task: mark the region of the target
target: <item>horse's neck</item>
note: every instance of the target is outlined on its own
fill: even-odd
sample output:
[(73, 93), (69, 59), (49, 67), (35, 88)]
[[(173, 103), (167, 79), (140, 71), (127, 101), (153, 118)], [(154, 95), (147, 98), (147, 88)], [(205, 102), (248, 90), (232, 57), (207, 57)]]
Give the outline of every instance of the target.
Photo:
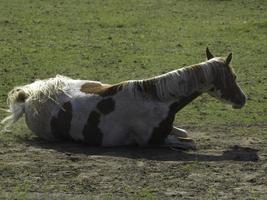
[(150, 79), (142, 81), (142, 87), (144, 88), (148, 87), (151, 89), (145, 91), (154, 95), (151, 96), (156, 96), (159, 100), (169, 101), (178, 100), (182, 98), (190, 97), (192, 95), (196, 94), (200, 94), (207, 91), (211, 86), (211, 70), (208, 70), (207, 66), (199, 65), (195, 65), (170, 72)]
[(175, 101), (171, 103), (170, 110), (173, 114), (177, 113), (179, 111), (184, 108), (184, 107), (190, 103), (199, 96), (202, 94), (199, 92), (195, 92), (191, 94), (190, 95), (185, 97), (181, 97), (180, 99)]

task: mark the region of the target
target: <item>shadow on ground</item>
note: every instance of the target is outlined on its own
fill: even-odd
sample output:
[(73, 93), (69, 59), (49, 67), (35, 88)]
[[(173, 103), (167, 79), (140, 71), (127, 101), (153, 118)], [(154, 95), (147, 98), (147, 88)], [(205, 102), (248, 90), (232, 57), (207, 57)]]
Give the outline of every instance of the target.
[(89, 147), (82, 144), (61, 142), (53, 143), (48, 142), (37, 139), (24, 141), (29, 145), (40, 148), (47, 149), (52, 149), (65, 154), (75, 159), (78, 155), (99, 156), (103, 156), (122, 157), (136, 159), (142, 159), (164, 161), (228, 161), (254, 161), (252, 162), (259, 161), (258, 150), (246, 147), (242, 147), (237, 145), (229, 148), (221, 153), (213, 154), (208, 153), (206, 154), (195, 151), (184, 151), (180, 149), (172, 149), (164, 147), (114, 147)]

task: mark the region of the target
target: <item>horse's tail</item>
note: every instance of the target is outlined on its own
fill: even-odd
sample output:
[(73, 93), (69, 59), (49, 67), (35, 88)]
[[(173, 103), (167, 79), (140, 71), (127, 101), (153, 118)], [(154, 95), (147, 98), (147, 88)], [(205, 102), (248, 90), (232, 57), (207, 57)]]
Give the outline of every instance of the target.
[(60, 106), (61, 104), (59, 97), (58, 99), (58, 94), (61, 93), (66, 95), (70, 97), (67, 92), (68, 88), (68, 81), (71, 80), (70, 78), (58, 75), (56, 77), (44, 80), (37, 80), (30, 84), (22, 86), (16, 87), (8, 93), (7, 103), (9, 107), (9, 109), (5, 111), (12, 113), (7, 117), (3, 120), (1, 122), (6, 128), (17, 121), (22, 117), (25, 112), (25, 104), (29, 105), (34, 114), (38, 114), (39, 109), (42, 104), (48, 100), (50, 100)]
[(29, 96), (29, 93), (26, 91), (18, 87), (16, 88), (15, 88), (8, 93), (7, 103), (9, 107), (9, 109), (4, 111), (6, 111), (12, 114), (1, 121), (1, 124), (3, 124), (5, 128), (5, 129), (20, 119), (23, 115), (25, 111), (25, 103)]

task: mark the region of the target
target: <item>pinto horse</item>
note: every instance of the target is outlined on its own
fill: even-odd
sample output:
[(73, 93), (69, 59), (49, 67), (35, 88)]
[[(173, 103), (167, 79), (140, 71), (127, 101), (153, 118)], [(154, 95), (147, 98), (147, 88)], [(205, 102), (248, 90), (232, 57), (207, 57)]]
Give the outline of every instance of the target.
[(225, 59), (221, 57), (214, 57), (207, 47), (206, 51), (207, 61), (169, 72), (149, 79), (141, 80), (131, 80), (112, 85), (94, 81), (82, 80), (74, 80), (70, 78), (62, 76), (58, 76), (45, 80), (38, 80), (30, 84), (24, 86), (16, 87), (8, 93), (8, 98), (9, 110), (12, 114), (1, 122), (8, 125), (15, 122), (25, 114), (25, 121), (30, 130), (42, 138), (50, 141), (61, 140), (71, 140), (83, 142), (91, 146), (101, 146), (138, 145), (142, 146), (153, 145), (166, 146), (187, 149), (194, 149), (195, 145), (194, 141), (189, 139), (186, 131), (173, 126), (175, 114), (185, 106), (203, 93), (207, 93), (223, 102), (232, 104), (233, 108), (239, 108), (243, 107), (246, 101), (246, 97), (236, 82), (236, 76), (230, 66), (230, 62), (232, 58), (232, 53)]

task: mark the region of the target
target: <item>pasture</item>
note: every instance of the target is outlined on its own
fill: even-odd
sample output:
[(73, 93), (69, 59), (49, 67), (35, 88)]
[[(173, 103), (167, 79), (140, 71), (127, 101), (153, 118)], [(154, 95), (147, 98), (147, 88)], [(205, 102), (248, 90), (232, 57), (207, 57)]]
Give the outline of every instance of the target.
[[(232, 65), (238, 77), (238, 82), (248, 97), (246, 106), (240, 110), (235, 110), (207, 95), (203, 95), (179, 112), (176, 116), (175, 125), (185, 129), (197, 143), (197, 151), (176, 151), (164, 148), (93, 148), (71, 143), (50, 143), (40, 140), (28, 130), (23, 120), (13, 126), (10, 132), (0, 132), (0, 199), (7, 199), (267, 199), (267, 84), (267, 1), (257, 0), (193, 0), (185, 1), (165, 0), (160, 1), (146, 0), (129, 1), (115, 0), (108, 1), (78, 0), (59, 1), (45, 0), (41, 1), (27, 0), (0, 0), (0, 108), (6, 108), (6, 95), (14, 86), (26, 84), (38, 79), (48, 78), (60, 74), (74, 78), (96, 80), (108, 83), (115, 83), (130, 79), (144, 79), (205, 60), (205, 49), (208, 45), (215, 56), (226, 56), (233, 51)], [(0, 111), (0, 120), (8, 114)]]

